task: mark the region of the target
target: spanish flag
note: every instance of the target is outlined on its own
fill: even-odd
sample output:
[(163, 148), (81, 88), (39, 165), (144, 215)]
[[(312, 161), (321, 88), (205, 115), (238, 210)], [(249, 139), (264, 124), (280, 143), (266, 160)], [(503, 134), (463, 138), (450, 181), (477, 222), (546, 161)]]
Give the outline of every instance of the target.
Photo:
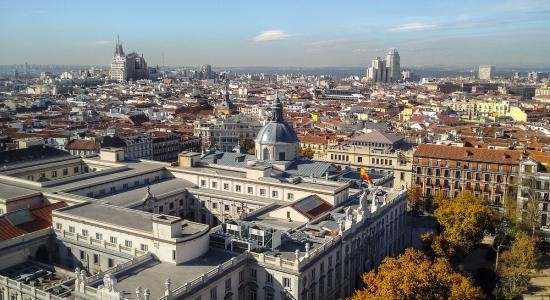
[(361, 167), (360, 171), (360, 175), (361, 179), (366, 180), (368, 183), (373, 184), (373, 183), (372, 179), (368, 176), (368, 174), (365, 169), (364, 167)]

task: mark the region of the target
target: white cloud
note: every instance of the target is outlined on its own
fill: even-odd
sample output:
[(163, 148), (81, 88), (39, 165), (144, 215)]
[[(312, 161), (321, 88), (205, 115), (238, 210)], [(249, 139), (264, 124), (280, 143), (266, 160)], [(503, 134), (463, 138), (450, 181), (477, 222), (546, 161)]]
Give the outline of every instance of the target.
[(284, 40), (291, 36), (287, 33), (281, 30), (267, 30), (269, 31), (264, 31), (259, 34), (253, 38), (253, 41), (258, 42), (271, 41)]
[(369, 51), (367, 49), (363, 49), (357, 48), (358, 49), (354, 49), (350, 52), (355, 53), (364, 53)]
[(110, 44), (113, 42), (109, 40), (99, 40), (94, 43), (97, 45), (105, 45)]
[(419, 31), (431, 29), (436, 27), (437, 26), (433, 24), (419, 23), (406, 23), (394, 28), (391, 28), (390, 31), (395, 32), (400, 32)]

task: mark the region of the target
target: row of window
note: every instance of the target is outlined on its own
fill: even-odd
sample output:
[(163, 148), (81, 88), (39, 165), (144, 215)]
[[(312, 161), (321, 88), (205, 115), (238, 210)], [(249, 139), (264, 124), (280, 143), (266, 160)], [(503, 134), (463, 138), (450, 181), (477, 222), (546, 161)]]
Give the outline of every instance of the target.
[[(53, 170), (51, 171), (50, 172), (50, 177), (53, 178), (57, 178), (58, 176), (58, 170)], [(68, 176), (69, 172), (69, 168), (65, 168), (61, 170), (62, 177), (63, 176)], [(73, 172), (76, 174), (78, 174), (80, 169), (79, 169), (78, 165), (77, 167), (73, 167)], [(39, 178), (44, 178), (46, 177), (46, 173), (44, 172), (43, 172), (39, 174)], [(33, 181), (34, 179), (34, 175), (31, 175), (27, 176), (27, 179)]]
[[(435, 160), (435, 164), (433, 159), (428, 159), (428, 165), (431, 166), (441, 166), (450, 167), (450, 162), (449, 160), (445, 160), (443, 165), (443, 160)], [(456, 163), (456, 167), (459, 168), (469, 169), (473, 169), (473, 163), (471, 162), (467, 162), (457, 161)], [(492, 164), (488, 163), (477, 163), (477, 170), (481, 170), (485, 169), (487, 171), (491, 171), (491, 168)], [(503, 171), (504, 167), (503, 165), (498, 165), (498, 171), (501, 172)], [(511, 172), (516, 172), (517, 170), (517, 166), (511, 166)], [(422, 165), (422, 158), (418, 158), (418, 164)]]
[[(100, 189), (98, 194), (102, 196), (107, 194), (107, 190), (105, 188), (101, 189)], [(129, 189), (129, 184), (124, 182), (121, 191), (125, 191)], [(109, 189), (109, 193), (115, 193), (117, 190), (116, 186), (111, 186)], [(135, 180), (132, 187), (137, 187), (141, 185), (141, 181), (139, 180)], [(151, 183), (151, 181), (149, 178), (145, 178), (143, 182), (143, 185), (147, 185)], [(92, 197), (94, 196), (94, 192), (88, 192), (86, 197)], [(157, 182), (160, 180), (160, 176), (155, 176), (154, 181), (152, 182)]]
[[(260, 196), (265, 197), (267, 197), (267, 189), (263, 188), (260, 188), (259, 191)], [(237, 192), (242, 193), (243, 191), (242, 186), (237, 184), (238, 185), (235, 185), (234, 191)], [(208, 188), (207, 180), (203, 179), (201, 179), (200, 184), (201, 187)], [(213, 189), (217, 189), (218, 187), (218, 182), (212, 180), (211, 184), (211, 188)], [(275, 190), (271, 192), (271, 197), (274, 198), (278, 198), (279, 191)], [(230, 184), (228, 183), (223, 183), (223, 190), (230, 191)], [(247, 194), (249, 194), (253, 195), (254, 193), (254, 188), (249, 186), (248, 188), (247, 186)], [(292, 193), (287, 193), (287, 200), (294, 200), (294, 194)]]

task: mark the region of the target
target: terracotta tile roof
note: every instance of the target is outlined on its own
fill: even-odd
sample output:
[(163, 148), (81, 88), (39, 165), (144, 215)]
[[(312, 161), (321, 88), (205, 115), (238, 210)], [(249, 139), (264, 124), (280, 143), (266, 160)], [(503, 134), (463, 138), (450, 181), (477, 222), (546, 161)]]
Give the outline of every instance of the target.
[(4, 216), (0, 217), (0, 241), (7, 240), (25, 234), (50, 227), (52, 225), (51, 218), (52, 210), (62, 208), (68, 205), (64, 202), (57, 202), (49, 205), (34, 209), (30, 211), (34, 218), (32, 221), (18, 225), (14, 225)]
[(522, 157), (522, 151), (514, 150), (500, 150), (452, 146), (442, 145), (420, 144), (413, 155), (416, 157), (420, 157), (440, 159), (445, 159), (480, 162), (488, 162), (506, 164), (519, 164), (519, 162)]

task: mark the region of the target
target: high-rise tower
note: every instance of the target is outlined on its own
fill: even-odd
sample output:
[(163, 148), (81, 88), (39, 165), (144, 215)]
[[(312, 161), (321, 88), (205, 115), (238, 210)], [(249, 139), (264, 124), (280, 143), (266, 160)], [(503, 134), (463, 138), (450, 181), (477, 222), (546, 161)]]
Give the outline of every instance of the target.
[(390, 48), (388, 52), (386, 62), (387, 60), (387, 65), (389, 69), (388, 80), (388, 81), (395, 82), (401, 79), (400, 58), (398, 51), (394, 48)]

